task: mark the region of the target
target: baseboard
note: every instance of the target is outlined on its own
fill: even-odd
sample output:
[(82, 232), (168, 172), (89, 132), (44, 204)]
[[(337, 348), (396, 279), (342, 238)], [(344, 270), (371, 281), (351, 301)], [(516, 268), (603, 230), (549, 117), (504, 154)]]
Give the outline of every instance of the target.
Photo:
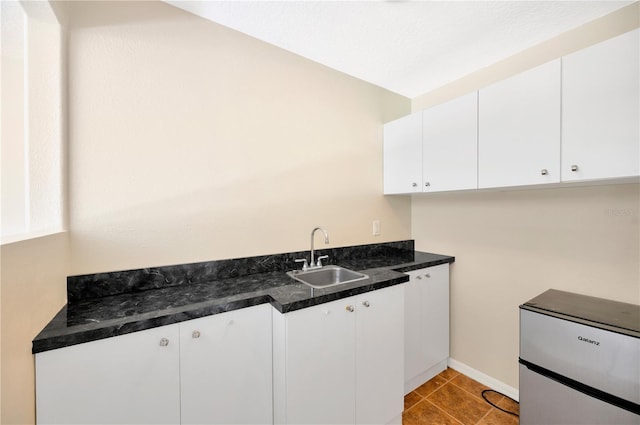
[(445, 359), (440, 362), (417, 376), (405, 382), (405, 395), (411, 392), (443, 371), (447, 368), (448, 360), (449, 359)]
[(452, 358), (449, 357), (448, 366), (484, 385), (509, 397), (519, 402), (519, 391), (516, 389), (504, 383), (469, 366)]
[(387, 425), (402, 425), (402, 414), (400, 414), (389, 422), (388, 421)]

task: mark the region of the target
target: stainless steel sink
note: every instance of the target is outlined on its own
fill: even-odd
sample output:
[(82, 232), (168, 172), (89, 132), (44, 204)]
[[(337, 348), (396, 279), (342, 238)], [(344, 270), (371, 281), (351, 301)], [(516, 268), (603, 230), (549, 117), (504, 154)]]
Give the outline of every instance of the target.
[(324, 288), (342, 284), (350, 283), (370, 278), (368, 275), (350, 270), (339, 266), (329, 265), (321, 268), (304, 271), (297, 270), (288, 272), (287, 273), (292, 278), (313, 288)]

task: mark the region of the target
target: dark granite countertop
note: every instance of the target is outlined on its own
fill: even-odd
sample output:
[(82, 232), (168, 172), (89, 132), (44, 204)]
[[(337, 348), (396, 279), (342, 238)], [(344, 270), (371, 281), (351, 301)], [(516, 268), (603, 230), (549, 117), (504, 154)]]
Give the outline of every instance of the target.
[[(254, 259), (263, 266), (274, 256), (254, 257), (250, 259), (233, 260), (233, 270), (237, 270), (237, 261), (253, 264), (243, 272), (222, 272), (215, 267), (208, 281), (204, 274), (197, 282), (192, 282), (189, 276), (195, 268), (218, 266), (221, 262), (211, 262), (160, 268), (73, 277), (68, 278), (68, 303), (36, 337), (33, 341), (32, 353), (36, 353), (72, 345), (129, 333), (265, 303), (269, 303), (282, 314), (287, 312), (406, 282), (410, 278), (401, 272), (453, 262), (455, 257), (407, 250), (386, 250), (388, 254), (365, 258), (358, 255), (345, 255), (347, 248), (338, 248), (328, 252), (330, 256), (328, 264), (332, 263), (367, 274), (369, 279), (323, 289), (314, 290), (288, 276), (282, 263), (289, 264), (291, 258), (301, 258), (300, 253), (281, 254), (277, 256), (281, 264), (255, 268)], [(112, 290), (114, 285), (108, 286), (109, 282), (116, 283), (127, 280), (127, 290)], [(162, 284), (154, 283), (152, 288), (147, 288), (150, 275), (162, 277)], [(101, 294), (95, 293), (100, 283), (110, 288)], [(138, 283), (131, 284), (132, 280), (144, 273), (147, 279), (140, 278)], [(183, 280), (171, 280), (179, 269)]]

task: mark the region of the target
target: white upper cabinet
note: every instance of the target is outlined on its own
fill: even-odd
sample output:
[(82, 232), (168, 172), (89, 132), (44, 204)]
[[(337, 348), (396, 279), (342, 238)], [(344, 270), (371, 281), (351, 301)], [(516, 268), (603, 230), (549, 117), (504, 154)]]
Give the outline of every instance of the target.
[(384, 125), (384, 194), (397, 194), (421, 192), (422, 170), (422, 113), (418, 112), (401, 118)]
[(398, 194), (523, 186), (610, 179), (626, 180), (640, 176), (640, 28), (526, 71), (470, 94), (386, 124), (384, 128), (384, 194)]
[(503, 187), (551, 183), (560, 181), (561, 91), (561, 63), (558, 59), (494, 84), (479, 91), (479, 124), (478, 183), (480, 188)]
[(423, 177), (422, 192), (431, 192), (470, 189), (477, 189), (477, 156), (478, 106), (477, 91), (423, 111), (422, 126), (422, 173)]
[(562, 93), (563, 98), (562, 113), (563, 126), (562, 133), (562, 181), (573, 181), (634, 176), (640, 175), (640, 111), (639, 107), (640, 85), (639, 65), (640, 61), (640, 29), (630, 32), (579, 51), (563, 58)]

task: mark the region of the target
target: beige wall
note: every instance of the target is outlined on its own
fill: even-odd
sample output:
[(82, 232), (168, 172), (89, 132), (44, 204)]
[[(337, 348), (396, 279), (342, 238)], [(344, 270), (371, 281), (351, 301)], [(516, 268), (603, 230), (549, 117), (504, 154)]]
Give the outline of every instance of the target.
[[(2, 424), (34, 423), (34, 373), (30, 342), (66, 301), (66, 275), (308, 249), (310, 230), (316, 225), (326, 226), (333, 246), (410, 239), (410, 198), (385, 198), (382, 194), (382, 123), (411, 112), (409, 100), (159, 2), (73, 2), (56, 5), (56, 12), (68, 25), (68, 92), (69, 126), (69, 233), (1, 246)], [(382, 235), (374, 238), (371, 233), (373, 219), (381, 220)]]
[(412, 99), (412, 111), (418, 111), (476, 90), (503, 79), (541, 64), (615, 36), (629, 31), (639, 26), (640, 12), (640, 2), (636, 2), (610, 14), (567, 32), (497, 63), (479, 70), (451, 83)]
[[(160, 2), (79, 2), (71, 5), (69, 51), (71, 244), (73, 255), (72, 274), (308, 249), (310, 232), (315, 225), (327, 227), (332, 247), (410, 238), (410, 200), (382, 197), (382, 123), (410, 112), (409, 100)], [(382, 235), (372, 236), (373, 219), (381, 220)]]
[[(514, 386), (513, 363), (517, 304), (540, 291), (540, 282), (584, 282), (589, 293), (629, 300), (639, 294), (628, 282), (637, 282), (638, 186), (632, 185), (536, 191), (453, 194), (414, 199), (382, 196), (382, 123), (408, 113), (411, 101), (158, 2), (73, 2), (68, 5), (69, 33), (69, 104), (69, 145), (70, 232), (2, 246), (1, 303), (2, 424), (34, 423), (32, 339), (65, 302), (65, 275), (307, 249), (309, 231), (318, 223), (328, 228), (333, 246), (411, 238), (411, 225), (419, 248), (458, 256), (452, 272), (452, 353), (455, 358)], [(445, 100), (488, 81), (475, 76), (414, 100), (414, 109)], [(371, 220), (382, 220), (382, 236), (371, 236)], [(474, 300), (496, 305), (490, 314), (475, 308)], [(534, 236), (542, 233), (552, 239), (548, 246)], [(515, 248), (526, 250), (515, 256)]]
[(0, 424), (34, 423), (34, 372), (31, 340), (66, 302), (65, 280), (68, 270), (69, 253), (67, 235), (60, 232), (63, 226), (61, 169), (63, 124), (61, 103), (63, 87), (61, 29), (46, 2), (26, 2), (22, 3), (2, 1), (2, 53), (1, 57), (2, 77), (2, 114), (1, 118), (2, 136), (2, 244), (0, 250)]
[(2, 212), (1, 216), (0, 237), (4, 243), (60, 232), (64, 230), (62, 163), (63, 153), (63, 124), (61, 107), (63, 87), (61, 28), (47, 2), (21, 2), (11, 0), (1, 2), (2, 16), (2, 56), (2, 100), (1, 133), (2, 137), (0, 175)]
[(6, 425), (35, 423), (34, 357), (31, 353), (31, 341), (54, 316), (66, 302), (66, 280), (69, 256), (68, 236), (65, 232), (53, 235), (4, 245), (0, 249), (1, 267), (0, 279), (2, 295), (1, 304), (1, 381), (2, 408), (0, 422)]
[(640, 296), (638, 206), (640, 202), (640, 190), (637, 184), (538, 190), (453, 193), (413, 198), (412, 227), (417, 249), (454, 255), (456, 259), (451, 271), (451, 357), (514, 388), (518, 389), (518, 306), (539, 293), (552, 288), (639, 304)]
[[(639, 223), (640, 187), (635, 184), (590, 187), (513, 191), (488, 191), (455, 193), (414, 197), (412, 203), (412, 233), (417, 249), (454, 255), (456, 259), (451, 276), (451, 357), (514, 388), (518, 389), (518, 305), (549, 288), (565, 290), (640, 304), (640, 234)], [(419, 110), (443, 102), (547, 61), (635, 28), (639, 26), (640, 3), (631, 6), (540, 45), (442, 88), (413, 100), (413, 110)]]

